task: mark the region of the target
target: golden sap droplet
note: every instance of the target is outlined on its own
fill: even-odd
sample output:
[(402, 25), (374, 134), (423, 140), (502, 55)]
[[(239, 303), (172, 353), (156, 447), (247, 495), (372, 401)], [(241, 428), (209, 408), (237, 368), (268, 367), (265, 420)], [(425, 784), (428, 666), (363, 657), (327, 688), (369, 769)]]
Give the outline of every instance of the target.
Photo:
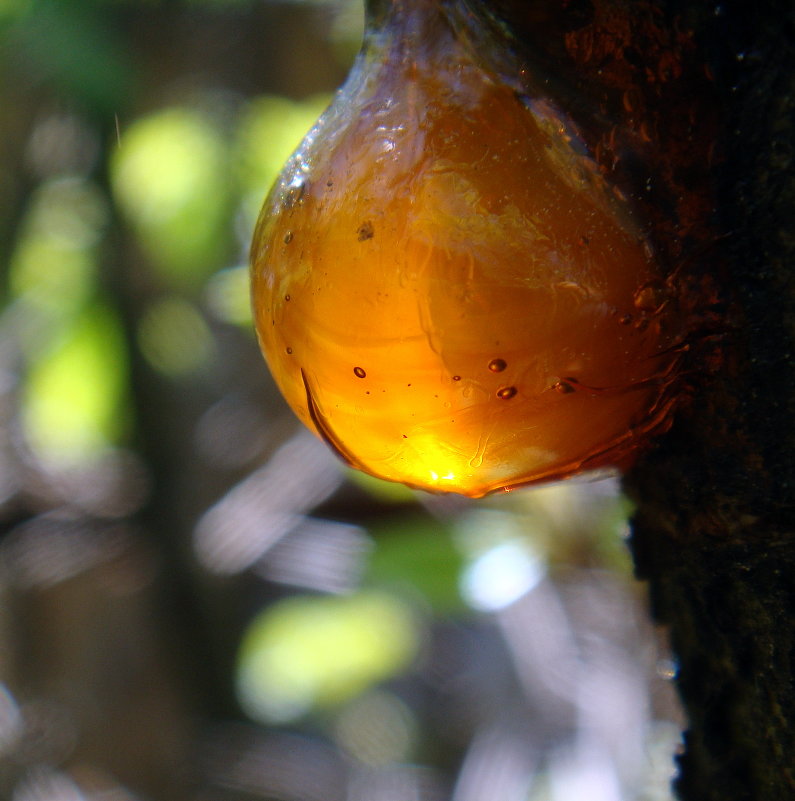
[[(659, 286), (660, 275), (623, 196), (607, 186), (566, 116), (545, 98), (527, 99), (486, 69), (487, 47), (474, 56), (454, 34), (442, 4), (409, 1), (391, 4), (380, 29), (369, 28), (364, 52), (338, 97), (284, 169), (263, 208), (252, 246), (252, 287), (257, 335), (276, 382), (295, 412), (347, 462), (376, 476), (432, 491), (450, 491), (477, 496), (508, 487), (559, 477), (624, 460), (645, 434), (661, 424), (670, 405), (665, 394), (677, 356), (659, 314), (640, 327), (625, 324), (637, 313), (638, 288)], [(581, 391), (554, 376), (571, 376), (590, 391)], [(370, 394), (364, 406), (359, 381), (367, 375)], [(301, 237), (301, 248), (283, 246), (288, 234)], [(510, 366), (511, 386), (494, 383)], [(302, 356), (286, 357), (286, 342)]]

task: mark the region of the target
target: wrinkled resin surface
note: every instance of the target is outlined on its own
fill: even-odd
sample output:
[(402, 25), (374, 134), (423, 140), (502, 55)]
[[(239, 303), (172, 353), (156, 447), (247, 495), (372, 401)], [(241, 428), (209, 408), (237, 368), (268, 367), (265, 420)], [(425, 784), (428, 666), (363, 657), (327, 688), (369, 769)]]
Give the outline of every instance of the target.
[(622, 461), (666, 417), (665, 389), (675, 362), (665, 330), (665, 292), (651, 254), (624, 203), (604, 182), (564, 116), (545, 100), (523, 97), (478, 65), (451, 33), (441, 15), (395, 12), (383, 30), (369, 32), (370, 43), (341, 93), (286, 167), (263, 207), (252, 250), (252, 283), (257, 332), (273, 376), (296, 414), (351, 464), (377, 476), (434, 491), (453, 491), (473, 496)]

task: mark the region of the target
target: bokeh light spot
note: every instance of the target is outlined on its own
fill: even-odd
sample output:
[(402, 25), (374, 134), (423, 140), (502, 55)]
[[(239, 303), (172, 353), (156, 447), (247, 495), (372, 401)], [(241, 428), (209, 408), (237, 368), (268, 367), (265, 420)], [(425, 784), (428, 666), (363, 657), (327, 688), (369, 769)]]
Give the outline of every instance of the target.
[(31, 448), (46, 463), (65, 466), (91, 460), (117, 441), (126, 428), (127, 420), (123, 400), (127, 379), (127, 368), (124, 344), (118, 319), (111, 310), (103, 306), (95, 306), (82, 313), (57, 347), (33, 365), (26, 382), (22, 409), (25, 432)]
[(408, 761), (417, 738), (417, 723), (410, 709), (393, 694), (375, 689), (356, 699), (343, 709), (338, 718), (335, 727), (336, 739), (343, 749), (362, 763), (370, 765), (383, 765)]
[(207, 365), (213, 353), (213, 338), (200, 313), (188, 302), (178, 297), (169, 297), (155, 302), (143, 313), (138, 330), (138, 340), (141, 351), (149, 363), (160, 372), (174, 376), (190, 374)]
[(111, 181), (116, 199), (138, 234), (142, 245), (163, 277), (178, 285), (191, 284), (219, 265), (223, 253), (229, 188), (223, 140), (214, 126), (201, 114), (190, 109), (177, 107), (162, 110), (138, 120), (121, 133), (120, 145), (111, 164)]
[(296, 719), (316, 708), (333, 706), (352, 698), (370, 686), (398, 673), (409, 665), (418, 648), (418, 635), (412, 615), (406, 606), (394, 597), (383, 593), (365, 592), (346, 597), (297, 597), (272, 606), (255, 618), (244, 637), (239, 657), (237, 682), (240, 701), (249, 715), (263, 721), (284, 722)]
[(248, 265), (233, 267), (220, 271), (211, 278), (206, 287), (206, 296), (209, 307), (215, 316), (221, 321), (242, 326), (247, 330), (251, 330), (252, 316), (249, 289), (249, 280)]
[(462, 593), (469, 604), (476, 609), (486, 611), (495, 611), (516, 601), (535, 586), (545, 576), (545, 568), (542, 561), (533, 554), (527, 542), (513, 542), (501, 543), (480, 556), (462, 575), (461, 584)]

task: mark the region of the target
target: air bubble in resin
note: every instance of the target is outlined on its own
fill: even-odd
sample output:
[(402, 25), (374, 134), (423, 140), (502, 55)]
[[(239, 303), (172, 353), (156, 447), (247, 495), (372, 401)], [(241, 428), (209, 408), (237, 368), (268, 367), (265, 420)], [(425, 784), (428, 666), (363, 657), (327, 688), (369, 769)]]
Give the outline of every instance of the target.
[(374, 475), (429, 490), (458, 492), (472, 496), (624, 462), (667, 420), (680, 334), (662, 272), (623, 193), (606, 184), (572, 123), (555, 103), (505, 80), (507, 48), (470, 28), (465, 42), (453, 32), (468, 24), (464, 3), (384, 0), (368, 21), (364, 48), (345, 86), (285, 167), (264, 205), (252, 246), (252, 287), (256, 324), (261, 346), (279, 387), (298, 416), (348, 463)]

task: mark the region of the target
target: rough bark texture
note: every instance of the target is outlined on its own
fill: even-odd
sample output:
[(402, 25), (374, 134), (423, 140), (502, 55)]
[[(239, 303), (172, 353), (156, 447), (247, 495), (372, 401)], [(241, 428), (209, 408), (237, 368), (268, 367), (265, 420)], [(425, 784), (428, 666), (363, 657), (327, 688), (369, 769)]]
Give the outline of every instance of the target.
[(638, 574), (649, 582), (654, 615), (669, 626), (679, 666), (678, 686), (690, 720), (676, 788), (684, 801), (779, 801), (795, 798), (795, 529), (794, 415), (795, 291), (793, 280), (795, 193), (795, 16), (791, 2), (744, 0), (712, 4), (696, 0), (557, 2), (527, 6), (512, 0), (496, 0), (496, 10), (521, 43), (531, 65), (554, 76), (546, 85), (578, 122), (609, 179), (631, 196), (649, 221), (651, 237), (669, 275), (675, 275), (683, 312), (692, 315), (683, 402), (670, 429), (626, 476), (625, 486), (637, 505), (631, 541)]
[(793, 279), (795, 188), (792, 160), (795, 137), (795, 47), (792, 6), (786, 3), (724, 4), (726, 56), (735, 58), (736, 72), (726, 87), (724, 120), (725, 162), (716, 170), (718, 223), (726, 234), (724, 292), (734, 300), (724, 366), (718, 375), (700, 385), (666, 437), (627, 477), (626, 486), (638, 505), (633, 527), (633, 548), (639, 575), (650, 582), (655, 615), (669, 625), (680, 668), (678, 683), (690, 720), (677, 788), (682, 799), (755, 799), (774, 801), (795, 798), (795, 629), (795, 508), (793, 486)]

